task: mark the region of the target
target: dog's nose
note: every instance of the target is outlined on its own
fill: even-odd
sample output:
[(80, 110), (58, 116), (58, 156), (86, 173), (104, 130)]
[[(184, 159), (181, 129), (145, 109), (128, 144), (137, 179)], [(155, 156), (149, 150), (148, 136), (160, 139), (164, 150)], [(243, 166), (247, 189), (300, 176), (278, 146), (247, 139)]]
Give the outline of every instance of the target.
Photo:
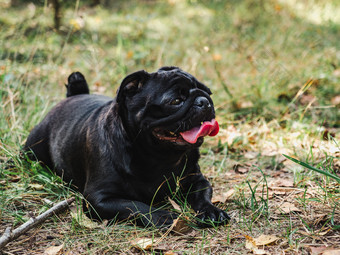
[(208, 99), (205, 97), (200, 96), (201, 97), (197, 97), (195, 100), (195, 101), (194, 105), (202, 108), (210, 108), (211, 106), (211, 105)]

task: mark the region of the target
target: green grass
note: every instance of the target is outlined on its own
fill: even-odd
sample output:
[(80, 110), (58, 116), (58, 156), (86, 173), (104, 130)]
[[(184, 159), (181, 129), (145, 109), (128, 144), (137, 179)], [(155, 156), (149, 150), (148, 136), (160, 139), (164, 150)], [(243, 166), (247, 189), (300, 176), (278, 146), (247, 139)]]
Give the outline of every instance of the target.
[[(339, 16), (340, 5), (335, 1), (320, 1), (311, 3), (307, 1), (203, 1), (116, 1), (108, 6), (90, 7), (88, 1), (75, 1), (63, 7), (62, 25), (59, 32), (53, 28), (53, 10), (43, 1), (37, 1), (33, 4), (19, 2), (18, 6), (11, 6), (0, 0), (0, 159), (0, 235), (8, 225), (17, 226), (50, 207), (50, 201), (57, 202), (73, 196), (78, 198), (72, 210), (79, 216), (71, 216), (69, 210), (52, 218), (39, 227), (6, 246), (3, 254), (20, 253), (42, 254), (48, 247), (64, 244), (64, 252), (71, 251), (77, 254), (130, 253), (139, 252), (130, 242), (142, 238), (149, 238), (159, 243), (146, 253), (152, 254), (170, 251), (186, 254), (244, 254), (247, 236), (254, 238), (262, 234), (279, 236), (280, 240), (271, 246), (260, 247), (273, 254), (307, 254), (309, 248), (325, 245), (339, 249), (339, 184), (340, 158), (339, 150), (340, 102)], [(69, 74), (76, 70), (85, 74), (93, 92), (113, 96), (123, 78), (129, 73), (142, 69), (151, 72), (164, 65), (175, 65), (193, 74), (212, 89), (217, 116), (222, 129), (216, 138), (208, 138), (202, 148), (201, 169), (213, 185), (215, 197), (221, 207), (227, 209), (234, 220), (228, 226), (202, 230), (194, 227), (190, 233), (176, 235), (151, 229), (142, 229), (124, 224), (88, 225), (81, 220), (81, 195), (73, 191), (51, 172), (19, 155), (20, 150), (30, 131), (66, 93), (64, 85)], [(292, 204), (298, 209), (282, 214), (284, 201)], [(187, 208), (182, 214), (190, 222), (193, 216)], [(179, 193), (174, 199), (179, 204), (186, 205)], [(284, 158), (283, 154), (290, 156), (298, 164)], [(224, 195), (233, 189), (234, 193), (230, 196)]]
[[(340, 177), (336, 175), (331, 173), (325, 169), (323, 170), (312, 166), (306, 163), (293, 158), (286, 155), (284, 155), (285, 157), (302, 166), (313, 171), (320, 173), (335, 180), (339, 183), (340, 183)], [(332, 170), (331, 168), (328, 170)]]

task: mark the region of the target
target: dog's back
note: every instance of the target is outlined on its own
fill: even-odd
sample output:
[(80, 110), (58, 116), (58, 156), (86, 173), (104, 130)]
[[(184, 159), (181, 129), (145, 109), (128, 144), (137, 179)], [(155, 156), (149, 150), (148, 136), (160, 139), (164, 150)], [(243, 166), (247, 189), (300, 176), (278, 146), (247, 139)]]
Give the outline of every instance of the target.
[(65, 85), (67, 89), (67, 93), (66, 96), (69, 97), (81, 94), (89, 94), (89, 88), (84, 76), (79, 72), (73, 72), (68, 78), (68, 84)]
[[(62, 175), (67, 182), (72, 179), (71, 171), (66, 171), (70, 168), (66, 162), (71, 154), (76, 154), (70, 150), (80, 151), (86, 147), (82, 144), (77, 146), (72, 143), (73, 139), (79, 141), (84, 139), (86, 130), (83, 130), (84, 122), (88, 121), (92, 113), (96, 111), (95, 115), (100, 115), (100, 108), (111, 103), (112, 98), (98, 95), (89, 95), (89, 89), (86, 81), (83, 75), (79, 72), (74, 72), (68, 77), (67, 92), (67, 98), (58, 103), (30, 133), (24, 147), (24, 151), (32, 151), (29, 155), (33, 160), (38, 160), (44, 163), (44, 165), (52, 169), (56, 170), (57, 174)], [(67, 170), (63, 173), (60, 171)]]

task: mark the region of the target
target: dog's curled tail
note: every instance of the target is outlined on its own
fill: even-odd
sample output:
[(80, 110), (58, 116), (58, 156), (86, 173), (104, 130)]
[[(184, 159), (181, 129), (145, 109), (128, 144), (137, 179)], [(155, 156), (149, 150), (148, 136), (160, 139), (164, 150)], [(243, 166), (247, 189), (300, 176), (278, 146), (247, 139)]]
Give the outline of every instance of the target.
[(66, 96), (69, 97), (81, 94), (89, 94), (89, 88), (84, 76), (79, 72), (73, 72), (68, 78), (68, 84), (65, 85), (67, 89), (67, 93)]

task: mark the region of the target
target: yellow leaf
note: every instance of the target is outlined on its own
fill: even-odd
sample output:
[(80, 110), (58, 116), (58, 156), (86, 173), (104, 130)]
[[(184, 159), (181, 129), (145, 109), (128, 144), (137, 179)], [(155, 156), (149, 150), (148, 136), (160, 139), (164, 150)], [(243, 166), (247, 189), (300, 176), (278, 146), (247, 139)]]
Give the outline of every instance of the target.
[(213, 56), (212, 56), (214, 61), (219, 61), (223, 58), (222, 57), (220, 54), (213, 54)]
[[(268, 252), (262, 249), (260, 249), (256, 246), (260, 245), (264, 245), (262, 244), (257, 244), (259, 238), (260, 239), (266, 239), (265, 237), (261, 237), (261, 236), (255, 239), (253, 237), (246, 235), (243, 236), (246, 238), (246, 242), (245, 247), (253, 252), (253, 254), (269, 254)], [(273, 237), (271, 237), (270, 240), (273, 240)]]
[(79, 17), (78, 17), (74, 19), (71, 19), (69, 22), (69, 23), (73, 28), (73, 29), (77, 31), (78, 30), (79, 30), (85, 26), (85, 22), (83, 18)]
[(128, 51), (126, 56), (129, 60), (130, 59), (134, 56), (134, 52), (132, 51)]
[(246, 239), (246, 244), (245, 246), (247, 249), (254, 250), (252, 249), (257, 248), (255, 241), (251, 236), (245, 235), (244, 235)]
[(282, 8), (281, 5), (277, 4), (275, 4), (274, 8), (276, 12), (280, 12)]

